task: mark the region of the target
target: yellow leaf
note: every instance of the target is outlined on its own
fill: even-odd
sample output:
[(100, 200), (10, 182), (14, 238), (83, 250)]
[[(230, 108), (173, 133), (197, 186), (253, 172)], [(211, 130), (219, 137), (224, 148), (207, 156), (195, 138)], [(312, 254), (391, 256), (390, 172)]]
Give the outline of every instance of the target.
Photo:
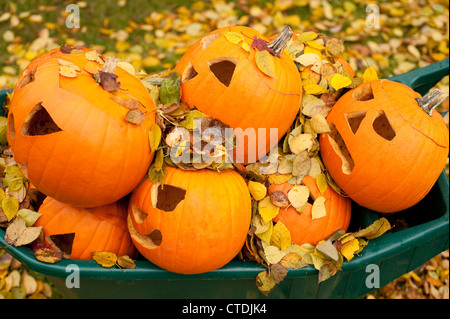
[(289, 141), (289, 147), (293, 154), (298, 154), (306, 150), (306, 151), (310, 151), (311, 150), (314, 143), (314, 138), (312, 134), (303, 133), (296, 136)]
[(382, 217), (376, 221), (366, 228), (354, 233), (355, 238), (356, 237), (365, 237), (368, 239), (372, 239), (376, 238), (380, 236), (390, 229), (391, 229), (391, 226), (389, 222), (386, 218)]
[(155, 152), (157, 149), (160, 143), (162, 134), (161, 129), (158, 124), (154, 124), (149, 132), (149, 136), (150, 148), (152, 152)]
[(297, 211), (302, 212), (308, 200), (310, 193), (310, 191), (308, 187), (304, 185), (294, 185), (288, 193), (288, 198), (291, 204)]
[(336, 91), (340, 89), (348, 86), (352, 84), (352, 80), (348, 77), (344, 76), (340, 74), (334, 74), (330, 81), (331, 86), (336, 90)]
[(312, 41), (307, 41), (306, 44), (311, 47), (318, 50), (324, 50), (325, 48), (326, 47), (321, 44), (315, 41), (311, 40)]
[(322, 195), (328, 187), (328, 183), (326, 177), (323, 173), (319, 173), (316, 177), (316, 183), (319, 190)]
[(305, 42), (313, 40), (317, 38), (318, 36), (319, 35), (315, 32), (311, 31), (307, 31), (302, 33), (297, 37), (297, 40)]
[(230, 32), (232, 31), (225, 33), (225, 36), (228, 41), (234, 44), (238, 44), (240, 42), (244, 40), (243, 36), (240, 34), (236, 32)]
[(272, 245), (269, 245), (264, 248), (264, 254), (266, 259), (269, 264), (275, 264), (279, 262), (279, 261), (288, 253), (279, 249), (279, 248)]
[(250, 48), (249, 44), (245, 43), (247, 42), (242, 42), (241, 46), (245, 51), (250, 52)]
[(379, 79), (376, 71), (374, 67), (368, 67), (364, 72), (362, 77), (365, 83), (366, 82), (367, 82)]
[(6, 216), (9, 222), (13, 218), (14, 218), (18, 212), (19, 208), (19, 204), (18, 200), (14, 197), (5, 197), (1, 202), (2, 209)]
[(322, 195), (315, 200), (313, 204), (311, 213), (312, 217), (312, 219), (315, 219), (320, 218), (326, 216), (326, 212), (325, 203), (326, 200)]
[(294, 59), (294, 61), (303, 65), (303, 66), (307, 66), (312, 65), (319, 60), (320, 60), (320, 58), (317, 54), (313, 53), (305, 53)]
[(285, 225), (280, 221), (278, 221), (274, 227), (270, 241), (271, 245), (273, 245), (281, 249), (282, 250), (287, 249), (291, 244), (291, 235), (289, 231)]
[(273, 174), (269, 175), (269, 182), (272, 184), (281, 184), (287, 181), (292, 178), (292, 174), (288, 173), (290, 174), (282, 174), (276, 175), (278, 174)]
[(286, 268), (287, 269), (299, 269), (307, 266), (308, 264), (304, 261), (303, 260), (301, 256), (293, 252), (290, 252), (281, 259), (280, 264)]
[(343, 256), (349, 261), (353, 258), (355, 253), (360, 249), (359, 240), (356, 238), (354, 238), (350, 240), (341, 245), (340, 251)]
[(265, 295), (266, 296), (270, 293), (275, 286), (276, 284), (272, 277), (269, 274), (266, 270), (256, 275), (256, 284), (261, 293)]
[(255, 60), (256, 64), (260, 71), (261, 71), (265, 74), (271, 77), (275, 77), (275, 64), (273, 58), (273, 57), (269, 52), (264, 50), (265, 51), (257, 51), (255, 55)]
[(85, 53), (85, 56), (87, 60), (96, 62), (100, 64), (104, 64), (104, 62), (100, 54), (95, 50), (92, 50)]
[(270, 196), (268, 196), (261, 200), (258, 204), (258, 210), (262, 218), (264, 223), (267, 223), (273, 219), (274, 217), (278, 215), (279, 211), (280, 208), (274, 205), (271, 201)]
[(92, 254), (92, 258), (99, 264), (104, 267), (110, 268), (111, 267), (115, 265), (118, 259), (117, 255), (115, 253), (111, 252), (93, 252)]
[(327, 121), (323, 115), (318, 113), (318, 114), (313, 115), (310, 122), (312, 128), (315, 133), (319, 134), (331, 132), (331, 131), (327, 122)]
[(99, 70), (101, 70), (101, 67), (96, 63), (92, 61), (89, 61), (85, 64), (84, 69), (85, 71), (89, 73), (94, 75), (95, 74), (99, 73)]
[(60, 65), (59, 68), (59, 74), (65, 77), (68, 77), (73, 78), (78, 76), (78, 74), (74, 68), (70, 66), (66, 65)]
[[(255, 230), (255, 234), (263, 241), (267, 243), (270, 243), (273, 231), (273, 223), (274, 222), (270, 221), (266, 224), (268, 228), (263, 232), (257, 233)], [(261, 220), (262, 222), (262, 219)], [(257, 230), (258, 232), (258, 229)]]
[(248, 184), (248, 186), (250, 193), (255, 200), (259, 201), (263, 199), (266, 195), (267, 194), (267, 190), (265, 186), (261, 183), (253, 181), (249, 181)]
[(303, 87), (305, 93), (308, 94), (318, 95), (319, 94), (326, 93), (327, 90), (326, 90), (321, 86), (317, 84), (313, 83), (312, 84), (308, 84)]
[(75, 64), (71, 62), (70, 62), (62, 59), (58, 59), (58, 64), (61, 66), (68, 66), (72, 68), (77, 71), (81, 72), (81, 68)]

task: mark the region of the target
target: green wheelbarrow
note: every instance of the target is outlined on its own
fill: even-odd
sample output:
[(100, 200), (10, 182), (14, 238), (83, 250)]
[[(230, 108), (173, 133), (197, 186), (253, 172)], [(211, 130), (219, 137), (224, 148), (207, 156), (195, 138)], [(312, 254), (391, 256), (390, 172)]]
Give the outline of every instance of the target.
[[(267, 297), (260, 293), (256, 285), (256, 275), (265, 269), (254, 262), (234, 260), (218, 270), (196, 275), (182, 275), (166, 271), (145, 260), (137, 260), (135, 269), (104, 268), (92, 260), (78, 260), (66, 259), (54, 264), (43, 263), (35, 259), (32, 251), (26, 247), (9, 247), (5, 249), (30, 269), (43, 274), (68, 298), (158, 298), (221, 299), (310, 298), (349, 299), (358, 298), (377, 288), (381, 287), (404, 274), (413, 270), (449, 247), (449, 182), (444, 170), (435, 185), (424, 199), (412, 208), (395, 214), (395, 218), (401, 218), (410, 226), (406, 229), (393, 231), (371, 241), (358, 256), (343, 264), (341, 271), (322, 283), (318, 284), (318, 271), (311, 266), (289, 271), (285, 279), (277, 285)], [(390, 78), (390, 80), (401, 82), (411, 87), (423, 95), (445, 76), (449, 73), (449, 58), (423, 68)], [(366, 227), (379, 218), (379, 214), (353, 203), (352, 220), (348, 231)], [(0, 246), (6, 246), (4, 229), (0, 229)], [(2, 105), (8, 91), (0, 91), (0, 105)]]

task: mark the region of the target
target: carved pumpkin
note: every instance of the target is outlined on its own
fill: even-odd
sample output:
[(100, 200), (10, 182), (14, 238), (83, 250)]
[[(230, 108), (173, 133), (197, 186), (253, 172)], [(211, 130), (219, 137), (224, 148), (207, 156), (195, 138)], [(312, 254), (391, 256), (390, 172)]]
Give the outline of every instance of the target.
[[(312, 177), (308, 175), (303, 178), (302, 184), (308, 186), (312, 200), (322, 196), (326, 199), (325, 203), (326, 215), (322, 217), (313, 219), (312, 212), (312, 205), (309, 201), (301, 212), (297, 211), (294, 207), (290, 206), (287, 208), (280, 208), (278, 215), (274, 219), (275, 222), (281, 221), (287, 228), (290, 232), (292, 240), (295, 244), (300, 245), (307, 243), (315, 245), (320, 241), (325, 239), (336, 231), (341, 230), (346, 231), (349, 225), (351, 217), (351, 201), (348, 197), (344, 197), (337, 194), (329, 185), (322, 195), (316, 184), (316, 180)], [(269, 194), (280, 190), (286, 197), (294, 185), (285, 182), (281, 184), (271, 184), (269, 187)]]
[[(256, 48), (256, 44), (266, 45), (267, 39), (252, 28), (237, 26), (231, 26), (219, 29), (205, 36), (191, 47), (183, 56), (175, 67), (175, 71), (179, 72), (181, 77), (182, 101), (211, 117), (219, 120), (233, 128), (237, 138), (237, 146), (235, 152), (235, 163), (253, 163), (269, 152), (279, 141), (289, 128), (298, 113), (302, 96), (301, 78), (293, 61), (282, 51), (291, 35), (287, 29), (278, 40), (269, 44), (280, 56), (269, 55), (268, 59), (274, 62), (273, 74), (269, 76), (261, 71), (256, 62), (256, 56), (263, 52)], [(237, 40), (227, 38), (232, 32), (241, 38)], [(271, 128), (278, 130), (271, 137)]]
[(43, 202), (38, 211), (41, 215), (34, 225), (37, 226), (43, 226), (44, 236), (49, 237), (55, 235), (74, 234), (70, 257), (72, 259), (92, 259), (92, 252), (115, 252), (118, 256), (127, 255), (133, 258), (136, 256), (136, 250), (129, 235), (126, 222), (127, 214), (127, 201), (121, 200), (112, 204), (94, 208), (81, 208), (72, 206), (58, 201), (48, 196)]
[[(109, 80), (114, 79), (121, 85), (118, 89), (105, 88), (94, 77), (93, 73), (98, 75), (104, 58), (98, 55), (98, 61), (91, 61), (85, 56), (89, 52), (95, 52), (87, 49), (70, 51), (66, 54), (58, 48), (32, 61), (21, 76), (15, 87), (8, 118), (8, 141), (11, 146), (15, 159), (25, 176), (42, 192), (60, 201), (78, 206), (91, 207), (105, 205), (116, 201), (133, 190), (145, 175), (153, 157), (148, 140), (148, 131), (155, 121), (155, 107), (152, 99), (139, 79), (118, 66), (110, 74)], [(131, 123), (125, 119), (129, 111), (120, 101), (132, 102), (145, 117), (141, 125)]]
[(441, 116), (434, 110), (428, 115), (420, 106), (425, 98), (405, 85), (387, 80), (377, 80), (365, 83), (348, 92), (337, 101), (327, 118), (332, 133), (320, 135), (320, 152), (325, 166), (335, 181), (355, 202), (372, 210), (388, 213), (406, 209), (416, 204), (427, 194), (444, 168), (447, 159), (449, 147), (449, 137), (448, 130)]
[(219, 172), (208, 170), (185, 171), (168, 166), (163, 187), (146, 180), (132, 195), (129, 205), (128, 225), (131, 237), (140, 253), (151, 262), (162, 268), (176, 273), (193, 274), (211, 271), (222, 267), (236, 256), (244, 244), (251, 220), (251, 199), (245, 180), (235, 171), (230, 169)]

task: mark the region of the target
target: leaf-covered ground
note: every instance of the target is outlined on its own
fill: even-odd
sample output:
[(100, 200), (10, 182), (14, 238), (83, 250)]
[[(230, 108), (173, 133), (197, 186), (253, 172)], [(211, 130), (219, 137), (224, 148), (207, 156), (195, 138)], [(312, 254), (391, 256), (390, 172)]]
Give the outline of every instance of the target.
[[(74, 1), (52, 0), (38, 1), (22, 0), (18, 1), (0, 1), (0, 89), (12, 88), (22, 71), (33, 58), (51, 49), (65, 44), (85, 46), (96, 49), (106, 55), (114, 55), (132, 64), (137, 70), (142, 69), (148, 72), (173, 68), (180, 57), (193, 43), (208, 32), (225, 25), (248, 25), (269, 36), (279, 32), (286, 23), (296, 31), (314, 29), (342, 40), (346, 48), (344, 56), (359, 74), (371, 65), (382, 78), (407, 72), (449, 57), (449, 4), (447, 0), (424, 1), (403, 0), (370, 2), (362, 0), (345, 1), (325, 0), (295, 0), (257, 1), (253, 0), (211, 1), (176, 0), (170, 2), (151, 0)], [(405, 299), (428, 298), (449, 299), (449, 259), (447, 250), (412, 272), (369, 294), (365, 298), (401, 298)], [(25, 269), (3, 253), (0, 257), (0, 292), (7, 281), (15, 284), (14, 297), (56, 297), (57, 293), (50, 295), (45, 279)], [(66, 6), (73, 3), (79, 7), (80, 28), (67, 28), (66, 21), (72, 12), (66, 12)], [(377, 3), (379, 11), (378, 20), (374, 20), (366, 10), (369, 3)], [(449, 87), (448, 75), (437, 86), (448, 93)], [(440, 107), (440, 111), (448, 110), (448, 98)], [(367, 24), (378, 22), (380, 28), (368, 28)]]

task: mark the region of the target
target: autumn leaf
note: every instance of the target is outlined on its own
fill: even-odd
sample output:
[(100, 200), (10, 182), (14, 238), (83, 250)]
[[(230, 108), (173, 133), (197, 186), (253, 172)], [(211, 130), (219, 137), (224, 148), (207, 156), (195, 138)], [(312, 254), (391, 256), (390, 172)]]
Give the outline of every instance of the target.
[(295, 185), (289, 190), (288, 194), (288, 198), (291, 204), (298, 212), (302, 212), (304, 208), (307, 203), (310, 193), (310, 191), (308, 187), (304, 185)]
[(117, 263), (120, 268), (131, 269), (137, 268), (136, 267), (136, 263), (127, 255), (121, 255), (123, 256), (119, 256), (117, 260)]
[(316, 177), (316, 184), (321, 194), (323, 194), (328, 187), (328, 183), (326, 178), (324, 174), (323, 173), (319, 173)]
[[(141, 110), (137, 108), (138, 109), (132, 109), (127, 112), (125, 116), (125, 120), (130, 123), (137, 125), (141, 125), (145, 119), (145, 115)], [(153, 126), (157, 126), (156, 124)]]
[(362, 77), (365, 83), (366, 82), (367, 82), (379, 79), (376, 71), (374, 67), (368, 67), (364, 72)]
[(151, 128), (148, 134), (149, 135), (149, 139), (150, 147), (151, 151), (154, 152), (158, 149), (159, 146), (161, 141), (162, 133), (161, 128), (156, 124), (154, 124)]
[(382, 217), (374, 222), (369, 226), (355, 233), (354, 234), (355, 237), (365, 237), (368, 239), (373, 239), (378, 237), (385, 233), (387, 231), (391, 229), (391, 226), (389, 222), (386, 218)]
[(1, 201), (1, 205), (2, 209), (8, 220), (9, 221), (11, 221), (16, 215), (19, 209), (19, 201), (14, 197), (4, 197)]
[(159, 99), (163, 105), (169, 105), (174, 103), (179, 104), (181, 96), (180, 81), (180, 76), (178, 72), (172, 72), (166, 77), (164, 79), (161, 84), (159, 91)]
[(276, 284), (280, 283), (286, 276), (288, 274), (288, 270), (279, 262), (279, 263), (271, 265), (270, 268), (270, 275)]
[(76, 70), (72, 67), (68, 65), (60, 65), (59, 68), (59, 74), (65, 77), (72, 78), (74, 78), (78, 76), (78, 74)]
[(270, 244), (275, 246), (282, 250), (284, 250), (288, 248), (291, 244), (291, 235), (289, 231), (285, 225), (280, 221), (278, 221), (273, 228)]
[(266, 296), (270, 295), (269, 294), (275, 286), (276, 284), (272, 277), (269, 275), (268, 271), (264, 271), (259, 273), (258, 273), (256, 277), (256, 284), (260, 292)]
[(59, 250), (51, 249), (52, 248), (47, 248), (43, 247), (45, 248), (40, 248), (35, 251), (34, 253), (34, 257), (38, 260), (47, 263), (55, 263), (60, 261), (63, 257), (63, 253)]
[(226, 39), (231, 43), (235, 44), (239, 44), (242, 41), (244, 41), (244, 38), (242, 34), (235, 32), (229, 31), (224, 34)]
[(311, 214), (313, 220), (316, 219), (326, 216), (326, 212), (325, 203), (326, 200), (325, 197), (321, 196), (319, 196), (314, 202), (312, 207)]
[(334, 75), (333, 75), (330, 81), (331, 86), (337, 91), (338, 90), (351, 85), (353, 80), (348, 77), (340, 74), (336, 74)]
[(258, 201), (263, 199), (266, 195), (267, 194), (267, 190), (266, 186), (261, 183), (253, 181), (249, 181), (248, 184), (248, 186), (250, 193), (254, 199)]
[(271, 201), (270, 196), (267, 196), (258, 203), (258, 210), (261, 217), (264, 223), (267, 223), (277, 216), (280, 208), (274, 205)]
[(120, 82), (117, 81), (118, 76), (113, 73), (105, 72), (101, 70), (98, 73), (100, 83), (102, 87), (105, 91), (110, 92), (117, 90), (120, 86)]
[(257, 51), (255, 55), (255, 61), (258, 68), (262, 72), (270, 77), (274, 77), (275, 75), (275, 64), (273, 58), (273, 56), (267, 51)]
[(276, 206), (281, 208), (285, 208), (289, 206), (290, 204), (290, 202), (288, 198), (283, 192), (279, 191), (273, 191), (270, 195), (271, 202)]
[(15, 246), (20, 246), (29, 244), (38, 238), (41, 233), (43, 228), (42, 226), (36, 227), (27, 227), (25, 219), (20, 216), (16, 216), (14, 220), (7, 228), (5, 234), (5, 241), (9, 244)]
[(100, 265), (107, 268), (113, 267), (116, 263), (118, 259), (118, 258), (116, 254), (112, 252), (93, 252), (92, 254), (92, 258)]

